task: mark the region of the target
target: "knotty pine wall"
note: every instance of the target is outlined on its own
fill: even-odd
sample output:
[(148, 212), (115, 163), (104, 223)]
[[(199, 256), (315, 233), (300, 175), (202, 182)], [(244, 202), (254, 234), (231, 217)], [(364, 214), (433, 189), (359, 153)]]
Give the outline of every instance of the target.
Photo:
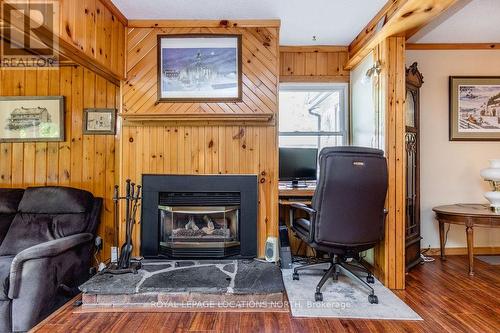
[(344, 68), (348, 58), (348, 54), (347, 47), (338, 46), (310, 47), (301, 47), (288, 46), (281, 47), (280, 58), (280, 82), (349, 82), (350, 72)]
[[(125, 68), (124, 52), (125, 48), (125, 31), (128, 21), (110, 0), (57, 0), (59, 15), (55, 22), (59, 24), (57, 32), (53, 27), (45, 26), (49, 35), (42, 33), (46, 38), (53, 33), (60, 36), (57, 53), (62, 54), (66, 58), (70, 58), (76, 62), (99, 70), (104, 74), (113, 78), (115, 83), (124, 78)], [(32, 3), (39, 5), (45, 1), (33, 0), (27, 0), (18, 3), (10, 1), (9, 5), (24, 10), (26, 15), (27, 4)], [(25, 21), (13, 21), (21, 24)], [(54, 1), (47, 1), (49, 5)], [(44, 9), (48, 11), (53, 9)]]
[[(258, 243), (259, 255), (263, 257), (265, 238), (270, 235), (277, 235), (278, 225), (278, 192), (277, 127), (279, 66), (279, 26), (245, 27), (229, 25), (217, 27), (192, 27), (192, 21), (189, 27), (164, 27), (160, 28), (136, 27), (128, 29), (127, 80), (123, 86), (123, 114), (126, 120), (121, 137), (121, 153), (120, 176), (122, 184), (126, 177), (140, 183), (142, 173), (182, 174), (258, 174), (259, 188), (258, 229)], [(180, 33), (233, 33), (242, 35), (242, 51), (243, 101), (239, 103), (157, 103), (157, 34), (179, 34)], [(243, 115), (269, 115), (272, 119), (249, 124), (240, 119)], [(137, 255), (140, 242), (140, 231), (135, 227), (134, 246)], [(134, 117), (146, 117), (160, 116), (159, 120), (152, 118), (147, 122), (134, 121)], [(225, 115), (233, 118), (222, 122), (216, 120), (217, 115)], [(194, 122), (188, 121), (202, 114), (207, 120)], [(180, 121), (168, 118), (180, 115), (186, 118)]]
[(61, 38), (72, 45), (79, 51), (92, 58), (115, 74), (120, 77), (124, 77), (124, 59), (126, 19), (122, 15), (109, 0), (59, 0), (61, 17), (59, 32)]
[(102, 107), (116, 108), (119, 95), (119, 88), (89, 70), (79, 66), (68, 66), (57, 69), (0, 69), (0, 96), (42, 96), (61, 95), (65, 97), (65, 142), (0, 143), (0, 187), (24, 188), (30, 186), (56, 185), (76, 187), (90, 191), (95, 195), (105, 199), (98, 233), (104, 240), (104, 258), (109, 258), (109, 247), (113, 241), (113, 205), (112, 198), (115, 181), (115, 137), (107, 135), (82, 135), (83, 108)]

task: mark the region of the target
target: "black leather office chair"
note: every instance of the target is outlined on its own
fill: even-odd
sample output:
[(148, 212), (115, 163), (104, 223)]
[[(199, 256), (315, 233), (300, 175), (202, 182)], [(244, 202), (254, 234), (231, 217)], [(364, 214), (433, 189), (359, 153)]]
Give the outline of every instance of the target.
[[(302, 204), (292, 204), (293, 209), (305, 211), (310, 217), (294, 219), (291, 227), (298, 237), (315, 249), (330, 254), (330, 259), (307, 264), (294, 269), (293, 280), (299, 280), (299, 270), (309, 269), (316, 265), (324, 265), (325, 261), (331, 264), (328, 270), (323, 276), (316, 288), (315, 301), (322, 301), (321, 289), (330, 276), (336, 281), (341, 271), (357, 279), (370, 289), (369, 303), (379, 303), (374, 290), (368, 283), (373, 283), (374, 279), (368, 269), (362, 265), (359, 259), (359, 253), (373, 247), (383, 238), (384, 232), (385, 211), (384, 206), (387, 189), (387, 163), (382, 151), (376, 149), (356, 147), (334, 147), (323, 149), (319, 156), (320, 173), (316, 190), (312, 200), (312, 208)], [(350, 269), (360, 270), (366, 273), (366, 281)], [(353, 258), (350, 264), (346, 261)]]

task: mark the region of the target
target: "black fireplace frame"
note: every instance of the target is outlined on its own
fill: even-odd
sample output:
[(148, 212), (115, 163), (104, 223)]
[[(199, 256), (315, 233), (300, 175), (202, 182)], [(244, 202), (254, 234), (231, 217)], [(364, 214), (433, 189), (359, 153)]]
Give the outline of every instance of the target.
[(160, 252), (159, 243), (159, 192), (166, 192), (207, 193), (214, 192), (239, 192), (241, 200), (240, 207), (240, 254), (232, 257), (241, 258), (255, 258), (257, 254), (257, 223), (258, 201), (258, 184), (257, 175), (178, 175), (142, 174), (142, 180), (143, 192), (142, 196), (141, 221), (140, 227), (141, 231), (141, 241), (140, 254), (146, 258), (155, 258), (166, 257)]

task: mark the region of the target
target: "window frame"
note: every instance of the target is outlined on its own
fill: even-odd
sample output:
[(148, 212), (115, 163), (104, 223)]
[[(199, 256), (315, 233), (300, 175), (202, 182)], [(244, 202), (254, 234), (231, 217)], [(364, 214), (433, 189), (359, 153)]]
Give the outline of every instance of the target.
[(297, 83), (280, 83), (279, 88), (278, 97), (279, 99), (279, 93), (283, 91), (311, 92), (318, 91), (338, 91), (340, 95), (339, 100), (340, 104), (338, 108), (342, 111), (340, 116), (341, 118), (341, 131), (280, 131), (278, 122), (278, 138), (283, 137), (333, 137), (331, 136), (341, 137), (342, 144), (344, 145), (348, 144), (349, 140), (349, 87), (349, 83), (309, 83), (305, 82)]

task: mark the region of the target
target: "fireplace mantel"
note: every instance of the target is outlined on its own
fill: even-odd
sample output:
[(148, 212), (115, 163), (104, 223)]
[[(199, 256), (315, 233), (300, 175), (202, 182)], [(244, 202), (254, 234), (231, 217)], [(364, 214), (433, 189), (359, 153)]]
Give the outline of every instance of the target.
[(159, 125), (175, 123), (182, 124), (190, 123), (202, 125), (219, 124), (236, 125), (234, 124), (249, 125), (253, 124), (275, 126), (275, 115), (267, 113), (235, 113), (231, 114), (227, 113), (201, 113), (187, 114), (165, 113), (150, 113), (146, 114), (128, 113), (120, 113), (119, 115), (124, 121), (124, 125), (130, 124), (136, 126), (141, 124), (146, 125), (158, 124)]

